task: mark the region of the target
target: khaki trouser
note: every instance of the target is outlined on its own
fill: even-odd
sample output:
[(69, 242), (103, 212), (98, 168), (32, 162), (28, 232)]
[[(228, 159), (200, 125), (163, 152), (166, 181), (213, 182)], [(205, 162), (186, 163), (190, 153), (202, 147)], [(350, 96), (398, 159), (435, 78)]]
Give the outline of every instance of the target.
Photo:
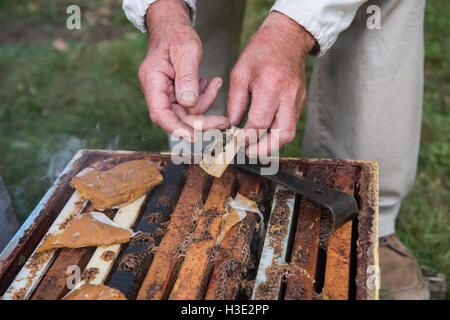
[[(380, 237), (395, 233), (395, 221), (402, 199), (410, 190), (415, 179), (419, 146), (423, 88), (423, 26), (424, 0), (379, 0), (370, 1), (360, 8), (351, 26), (341, 34), (336, 43), (323, 57), (316, 59), (309, 94), (304, 150), (304, 157), (373, 160), (380, 162)], [(225, 114), (226, 99), (229, 73), (238, 55), (241, 25), (245, 4), (244, 0), (198, 0), (197, 29), (203, 42), (204, 54), (201, 75), (206, 77), (221, 76), (225, 81), (224, 88), (209, 113)], [(366, 12), (367, 6), (377, 4), (382, 11), (381, 30), (369, 30), (365, 24), (369, 16)]]

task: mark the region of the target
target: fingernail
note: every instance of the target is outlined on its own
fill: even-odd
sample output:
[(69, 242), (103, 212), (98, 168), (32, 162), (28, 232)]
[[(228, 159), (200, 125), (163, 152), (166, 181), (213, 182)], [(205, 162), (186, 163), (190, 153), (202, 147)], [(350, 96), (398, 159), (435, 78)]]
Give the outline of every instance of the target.
[(195, 92), (191, 91), (183, 91), (180, 97), (180, 102), (183, 104), (187, 104), (191, 105), (195, 103), (196, 97), (196, 96)]
[(219, 88), (221, 87), (223, 82), (221, 78), (220, 80), (217, 81), (216, 87)]

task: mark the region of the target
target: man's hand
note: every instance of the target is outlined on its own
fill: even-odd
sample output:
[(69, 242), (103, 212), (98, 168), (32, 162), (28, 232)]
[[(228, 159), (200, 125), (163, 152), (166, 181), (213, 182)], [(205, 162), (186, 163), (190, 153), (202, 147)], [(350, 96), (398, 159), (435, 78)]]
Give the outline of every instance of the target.
[[(294, 139), (296, 132), (296, 125), (302, 109), (306, 102), (306, 90), (305, 59), (316, 43), (313, 36), (292, 19), (274, 10), (266, 19), (258, 31), (253, 35), (232, 71), (230, 78), (230, 89), (228, 97), (227, 109), (230, 122), (235, 125), (240, 124), (251, 99), (251, 104), (247, 121), (244, 127), (244, 134), (250, 129), (279, 129), (279, 148)], [(261, 138), (258, 143), (249, 146), (247, 153), (250, 157), (270, 155), (278, 146), (270, 144), (271, 139), (275, 138), (274, 133), (269, 131), (267, 135)]]
[(195, 121), (200, 121), (203, 130), (214, 128), (224, 129), (229, 127), (229, 122), (227, 118), (222, 116), (207, 116), (203, 115), (214, 101), (222, 84), (222, 79), (214, 78), (208, 84), (205, 79), (198, 80), (198, 72), (202, 57), (202, 45), (199, 37), (191, 25), (188, 8), (182, 0), (161, 0), (152, 4), (147, 11), (146, 21), (149, 34), (149, 46), (147, 54), (139, 69), (139, 77), (141, 85), (148, 107), (151, 120), (168, 132), (192, 142), (196, 142), (193, 129)]

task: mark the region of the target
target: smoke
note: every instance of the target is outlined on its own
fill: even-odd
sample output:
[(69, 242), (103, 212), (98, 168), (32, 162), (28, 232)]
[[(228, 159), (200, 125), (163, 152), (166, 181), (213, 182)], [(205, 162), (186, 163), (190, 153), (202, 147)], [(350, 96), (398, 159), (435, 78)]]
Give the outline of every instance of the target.
[(24, 189), (22, 186), (18, 185), (13, 190), (12, 197), (11, 197), (14, 202), (15, 210), (19, 212), (25, 212), (27, 209), (28, 211), (29, 203), (24, 197)]
[[(75, 136), (69, 136), (65, 137), (60, 137), (58, 143), (50, 149), (57, 150), (52, 152), (42, 147), (38, 152), (39, 156), (43, 161), (49, 163), (44, 177), (52, 184), (58, 176), (59, 176), (66, 166), (67, 164), (80, 149), (86, 149), (88, 146), (88, 141), (82, 140)], [(115, 150), (119, 149), (120, 141), (120, 135), (115, 135), (103, 148), (111, 150)], [(99, 132), (99, 127), (96, 125), (95, 131)]]
[[(39, 201), (45, 194), (48, 189), (60, 175), (70, 161), (80, 149), (105, 149), (120, 150), (121, 135), (112, 135), (109, 131), (101, 130), (99, 122), (97, 125), (89, 129), (82, 131), (83, 137), (73, 134), (50, 134), (41, 142), (36, 151), (35, 155), (23, 162), (24, 168), (15, 176), (17, 180), (9, 184), (9, 189), (11, 198), (15, 212), (21, 222), (26, 218)], [(21, 166), (19, 158), (17, 166)]]
[(110, 150), (117, 150), (119, 149), (120, 141), (120, 137), (119, 135), (115, 135), (114, 137), (108, 145), (107, 149)]
[(51, 184), (61, 173), (64, 169), (67, 164), (73, 157), (76, 152), (84, 147), (85, 143), (81, 140), (75, 136), (71, 136), (61, 145), (60, 150), (55, 153), (50, 159), (46, 173), (46, 177)]

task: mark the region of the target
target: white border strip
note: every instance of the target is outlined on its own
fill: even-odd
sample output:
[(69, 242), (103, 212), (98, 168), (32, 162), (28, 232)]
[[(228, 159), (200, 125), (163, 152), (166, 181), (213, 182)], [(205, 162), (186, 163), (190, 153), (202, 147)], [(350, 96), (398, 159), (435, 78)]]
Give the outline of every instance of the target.
[[(98, 246), (84, 270), (95, 268), (99, 270), (90, 281), (84, 279), (77, 283), (74, 289), (67, 294), (69, 294), (83, 285), (87, 283), (95, 285), (103, 284), (111, 269), (120, 251), (122, 244), (113, 244), (115, 245), (103, 246)], [(118, 227), (129, 229), (133, 226), (143, 206), (146, 195), (143, 196), (131, 203), (119, 209), (114, 218), (113, 221)], [(101, 256), (107, 251), (111, 251), (115, 255), (112, 259), (105, 261)]]

